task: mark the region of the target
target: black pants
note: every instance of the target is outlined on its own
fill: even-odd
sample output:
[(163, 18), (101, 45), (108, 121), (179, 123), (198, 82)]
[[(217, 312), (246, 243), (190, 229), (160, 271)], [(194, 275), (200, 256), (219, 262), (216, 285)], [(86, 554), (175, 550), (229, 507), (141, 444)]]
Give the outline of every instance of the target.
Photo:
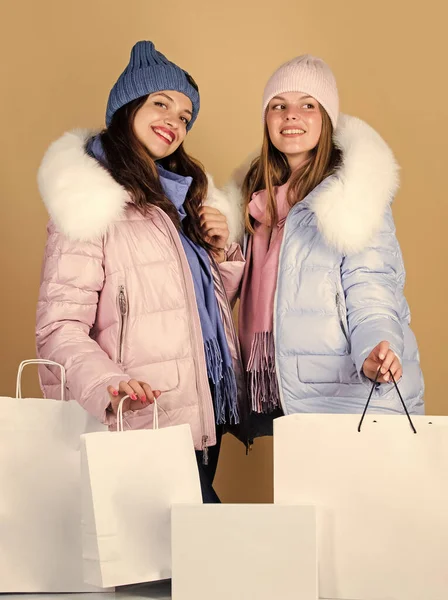
[(215, 476), (218, 463), (222, 437), (222, 427), (218, 426), (216, 433), (217, 442), (216, 445), (208, 448), (208, 465), (203, 464), (203, 451), (196, 451), (197, 460), (201, 486), (203, 501), (205, 503), (220, 503), (220, 500), (213, 487), (213, 483)]

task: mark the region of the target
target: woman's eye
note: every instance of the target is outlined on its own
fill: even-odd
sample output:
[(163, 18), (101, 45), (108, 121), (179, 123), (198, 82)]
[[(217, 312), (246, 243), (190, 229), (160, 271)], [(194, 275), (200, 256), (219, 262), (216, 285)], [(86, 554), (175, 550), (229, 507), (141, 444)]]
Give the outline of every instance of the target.
[(184, 122), (187, 127), (189, 123), (189, 120), (185, 117), (181, 117), (181, 121), (183, 121)]
[(308, 103), (304, 105), (304, 108), (309, 109), (313, 109), (314, 107), (314, 105), (309, 103)]
[(155, 101), (154, 103), (155, 105), (166, 109), (167, 108), (166, 104), (163, 103), (159, 101)]
[(286, 108), (287, 107), (283, 104), (278, 104), (273, 106), (272, 105), (272, 110), (281, 110)]

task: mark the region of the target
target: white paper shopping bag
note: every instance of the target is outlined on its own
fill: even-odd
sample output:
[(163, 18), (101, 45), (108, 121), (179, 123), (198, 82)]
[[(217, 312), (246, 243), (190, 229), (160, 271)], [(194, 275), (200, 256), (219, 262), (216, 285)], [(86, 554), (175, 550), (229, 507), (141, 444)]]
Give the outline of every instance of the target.
[(34, 363), (51, 365), (60, 371), (62, 400), (65, 392), (65, 375), (63, 367), (51, 361), (39, 360), (29, 360), (21, 363), (17, 377), (16, 398), (0, 397), (0, 593), (43, 593), (100, 591), (84, 583), (82, 569), (80, 463), (80, 435), (90, 431), (99, 431), (106, 428), (88, 414), (77, 402), (34, 398), (22, 398), (21, 387), (21, 377), (24, 367)]
[(171, 578), (171, 528), (170, 517), (172, 504), (201, 503), (202, 497), (198, 469), (191, 431), (188, 424), (158, 429), (158, 404), (154, 403), (154, 428), (150, 430), (123, 431), (122, 410), (123, 399), (119, 408), (117, 432), (84, 435), (82, 439), (83, 519), (83, 549), (85, 581), (98, 586), (112, 586), (154, 581)]
[(359, 415), (294, 414), (274, 421), (274, 501), (281, 504), (302, 503), (316, 504), (318, 513), (319, 592), (321, 598), (353, 600), (446, 600), (448, 596), (448, 417), (412, 417), (412, 428), (404, 416), (377, 415), (366, 418), (359, 428)]
[(317, 560), (315, 507), (309, 506), (243, 505), (204, 504), (173, 506), (172, 515), (172, 554), (173, 558), (172, 587), (173, 600), (317, 600)]

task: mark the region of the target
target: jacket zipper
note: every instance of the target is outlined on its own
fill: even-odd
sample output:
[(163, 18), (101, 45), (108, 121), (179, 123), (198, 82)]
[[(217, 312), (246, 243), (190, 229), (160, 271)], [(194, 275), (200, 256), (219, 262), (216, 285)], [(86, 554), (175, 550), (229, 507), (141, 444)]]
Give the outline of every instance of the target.
[(278, 266), (276, 290), (274, 297), (273, 322), (273, 328), (276, 372), (277, 378), (281, 405), (284, 415), (288, 415), (284, 398), (283, 387), (282, 387), (278, 369), (279, 359), (277, 337), (277, 314), (278, 292), (279, 285), (278, 284), (280, 276), (280, 268), (282, 263), (285, 246), (285, 241), (289, 232), (288, 230), (292, 215), (296, 214), (300, 207), (309, 206), (309, 200), (304, 199), (298, 204), (290, 210), (286, 218), (284, 227), (283, 236), (280, 247)]
[[(273, 334), (274, 340), (275, 362), (275, 369), (278, 385), (281, 408), (285, 417), (289, 414), (286, 407), (281, 379), (280, 379), (278, 367), (279, 359), (277, 337), (277, 312), (278, 294), (280, 273), (280, 269), (282, 262), (288, 229), (291, 218), (291, 214), (294, 214), (294, 206), (289, 212), (286, 218), (283, 232), (283, 236), (280, 247), (277, 273), (276, 280), (276, 287), (274, 296), (273, 319)], [(300, 204), (303, 206), (303, 200)]]
[[(209, 437), (206, 433), (205, 428), (205, 421), (203, 400), (202, 389), (206, 388), (203, 382), (204, 377), (201, 374), (197, 360), (194, 360), (196, 378), (199, 388), (199, 392), (198, 397), (200, 410), (199, 411), (202, 435), (203, 464), (208, 466), (208, 445)], [(179, 248), (180, 238), (178, 243), (173, 231), (174, 226), (162, 210), (157, 207), (154, 208), (159, 212), (162, 219), (165, 223), (169, 234), (176, 249), (181, 268), (182, 278), (185, 296), (189, 306), (190, 313), (193, 314), (194, 310), (191, 305), (191, 294), (188, 293), (188, 285), (181, 252)], [(191, 319), (188, 320), (190, 333), (193, 343), (194, 348), (200, 347), (200, 342), (197, 335), (197, 330), (194, 326)], [(207, 389), (209, 389), (207, 380)], [(204, 371), (206, 375), (206, 367)], [(185, 261), (187, 260), (185, 255)], [(194, 296), (194, 288), (193, 293)]]
[(118, 351), (117, 356), (118, 356), (117, 361), (119, 365), (122, 365), (123, 357), (124, 333), (125, 327), (125, 323), (128, 311), (127, 300), (125, 292), (125, 288), (122, 284), (119, 288), (118, 297), (119, 319)]
[(348, 335), (346, 328), (344, 315), (343, 314), (343, 305), (342, 305), (339, 292), (337, 292), (336, 295), (336, 306), (337, 308), (340, 325), (340, 326), (348, 344), (349, 344), (349, 340)]

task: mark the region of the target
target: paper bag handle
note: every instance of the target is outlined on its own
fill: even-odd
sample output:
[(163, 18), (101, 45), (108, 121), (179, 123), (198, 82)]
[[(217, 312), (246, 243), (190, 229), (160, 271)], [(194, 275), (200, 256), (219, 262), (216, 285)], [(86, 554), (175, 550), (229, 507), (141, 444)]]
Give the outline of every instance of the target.
[(18, 371), (16, 383), (16, 399), (21, 399), (22, 395), (21, 382), (23, 369), (28, 365), (32, 364), (43, 365), (55, 366), (59, 368), (61, 373), (61, 400), (65, 399), (66, 376), (64, 367), (58, 363), (50, 360), (42, 359), (30, 359), (21, 362), (19, 366)]
[[(413, 423), (399, 389), (396, 381), (390, 369), (389, 372), (405, 412), (410, 424), (412, 430), (414, 434), (418, 433)], [(380, 373), (380, 369), (378, 369), (377, 373), (370, 392), (368, 399), (361, 418), (358, 427), (358, 432), (361, 432), (361, 427), (367, 411), (374, 390)]]
[[(129, 395), (125, 395), (120, 401), (117, 411), (117, 432), (124, 432), (123, 419), (123, 405), (125, 400), (129, 398)], [(157, 400), (154, 398), (153, 425), (153, 429), (159, 429), (158, 406)]]

